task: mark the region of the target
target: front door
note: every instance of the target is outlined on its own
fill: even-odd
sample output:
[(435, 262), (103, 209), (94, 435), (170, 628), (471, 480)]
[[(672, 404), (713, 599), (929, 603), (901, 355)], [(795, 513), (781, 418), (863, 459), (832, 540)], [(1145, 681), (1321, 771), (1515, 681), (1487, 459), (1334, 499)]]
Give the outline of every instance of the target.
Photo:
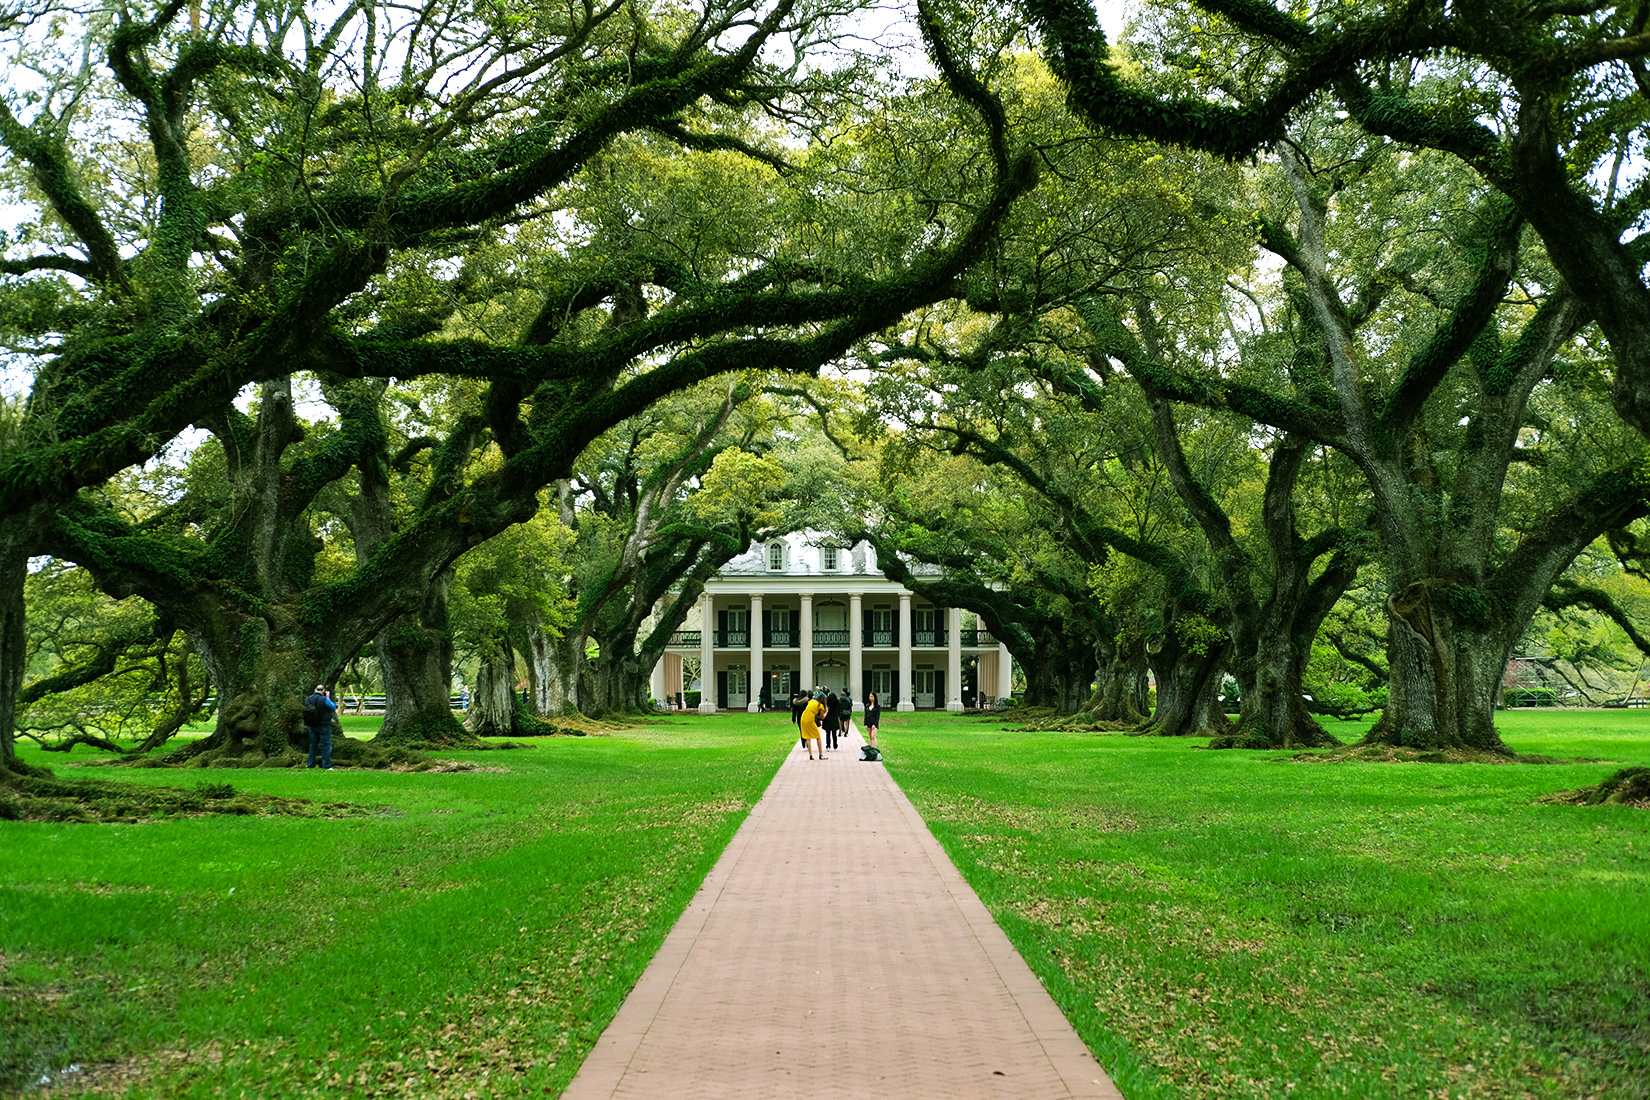
[(815, 665), (815, 677), (813, 686), (820, 687), (835, 691), (840, 694), (848, 688), (847, 679), (848, 667), (845, 663), (834, 661), (825, 661)]
[(749, 702), (748, 689), (748, 670), (744, 668), (730, 668), (727, 673), (727, 708), (736, 710), (745, 708)]
[(914, 681), (912, 702), (915, 707), (921, 709), (929, 709), (935, 707), (936, 691), (936, 673), (932, 668), (926, 669), (915, 669), (913, 676)]

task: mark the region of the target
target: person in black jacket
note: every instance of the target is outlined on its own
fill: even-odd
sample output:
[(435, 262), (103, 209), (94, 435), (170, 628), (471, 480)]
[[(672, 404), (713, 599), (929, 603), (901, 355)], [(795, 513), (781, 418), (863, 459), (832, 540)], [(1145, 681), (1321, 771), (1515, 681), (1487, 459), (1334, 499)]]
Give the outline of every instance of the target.
[(336, 713), (337, 708), (324, 684), (320, 684), (304, 701), (304, 719), (309, 738), (308, 768), (317, 767), (317, 750), (319, 747), (322, 769), (331, 770), (332, 733), (333, 717)]
[[(799, 731), (799, 736), (802, 735), (802, 714), (811, 698), (808, 692), (798, 689), (790, 696), (791, 715), (793, 724), (797, 726)], [(802, 736), (803, 746), (806, 746), (806, 737)]]
[(868, 744), (873, 747), (877, 747), (877, 732), (880, 721), (880, 707), (876, 693), (871, 691), (867, 696), (862, 722)]
[(822, 716), (821, 725), (825, 738), (825, 748), (833, 751), (838, 748), (838, 735), (840, 731), (841, 705), (839, 696), (833, 691), (828, 691), (825, 700), (826, 709)]

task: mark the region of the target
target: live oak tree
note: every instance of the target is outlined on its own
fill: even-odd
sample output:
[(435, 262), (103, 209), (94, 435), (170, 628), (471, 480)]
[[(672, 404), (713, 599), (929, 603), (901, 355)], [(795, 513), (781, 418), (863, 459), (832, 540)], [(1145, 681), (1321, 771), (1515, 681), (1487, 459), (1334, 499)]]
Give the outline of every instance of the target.
[[(26, 255), (5, 259), (4, 324), (27, 340), (36, 367), (33, 393), (0, 468), (0, 626), (0, 755), (12, 759), (10, 709), (20, 673), (23, 563), (49, 525), (59, 547), (178, 589), (208, 578), (245, 599), (209, 629), (232, 660), (218, 660), (219, 740), (230, 751), (273, 748), (296, 725), (297, 687), (317, 669), (331, 670), (396, 617), (419, 612), (431, 585), (463, 551), (535, 512), (539, 487), (566, 476), (590, 439), (670, 392), (731, 369), (812, 372), (915, 307), (954, 293), (1006, 210), (1033, 182), (1032, 162), (1010, 149), (1001, 111), (985, 86), (952, 59), (934, 21), (926, 27), (943, 80), (921, 96), (920, 110), (950, 127), (949, 161), (921, 180), (926, 198), (951, 217), (943, 233), (915, 231), (923, 213), (894, 201), (836, 216), (831, 180), (883, 169), (908, 181), (907, 150), (868, 132), (838, 143), (839, 160), (796, 170), (789, 194), (807, 202), (806, 232), (745, 236), (737, 253), (659, 254), (645, 237), (589, 250), (576, 238), (531, 269), (469, 266), (477, 247), (547, 224), (622, 134), (701, 158), (743, 157), (780, 179), (792, 170), (780, 137), (838, 124), (859, 71), (803, 72), (811, 47), (829, 39), (829, 12), (785, 0), (766, 9), (714, 4), (696, 12), (618, 4), (514, 14), (460, 7), (271, 10), (232, 4), (203, 7), (198, 31), (181, 23), (182, 3), (85, 23), (86, 65), (37, 53), (49, 90), (30, 108), (7, 103), (0, 133), (41, 212)], [(435, 374), (486, 379), (487, 385), (442, 439), (430, 489), (353, 570), (315, 585), (301, 501), (374, 450), (373, 380)], [(177, 553), (89, 502), (53, 516), (77, 491), (146, 456), (186, 426), (216, 419), (239, 456), (245, 512), (204, 547)], [(364, 412), (288, 464), (287, 450), (303, 443), (285, 380), (307, 370)], [(81, 118), (136, 118), (142, 152), (124, 160), (118, 184), (86, 178)], [(512, 292), (526, 322), (483, 335), (454, 335), (454, 312)], [(415, 270), (440, 289), (436, 306), (400, 291)], [(234, 409), (230, 400), (250, 380), (262, 384), (254, 415)]]
[(784, 467), (774, 451), (773, 411), (758, 397), (754, 379), (740, 378), (680, 394), (615, 427), (593, 445), (558, 491), (561, 523), (572, 533), (571, 610), (564, 632), (531, 659), (547, 713), (633, 711), (644, 708), (652, 670), (710, 577), (758, 538), (770, 537), (786, 523)]
[(450, 619), (454, 641), (466, 663), (477, 670), (470, 684), (466, 726), (474, 736), (523, 736), (552, 731), (554, 727), (540, 724), (535, 712), (517, 692), (524, 665), (532, 686), (538, 689), (540, 677), (532, 668), (533, 653), (564, 631), (572, 611), (567, 585), (572, 534), (557, 521), (553, 508), (547, 506), (531, 519), (508, 529), (465, 554), (456, 565), (450, 603)]
[(1104, 132), (1140, 137), (1232, 158), (1247, 157), (1284, 139), (1289, 119), (1323, 95), (1338, 99), (1353, 122), (1371, 134), (1450, 154), (1505, 196), (1544, 241), (1555, 269), (1608, 339), (1614, 361), (1613, 401), (1624, 420), (1650, 434), (1650, 288), (1634, 246), (1648, 183), (1632, 164), (1637, 132), (1650, 108), (1650, 43), (1643, 6), (1606, 0), (1506, 6), (1426, 0), (1420, 3), (1323, 4), (1287, 11), (1265, 0), (1198, 0), (1157, 5), (1169, 13), (1144, 65), (1138, 52), (1119, 66), (1087, 0), (1022, 0), (1076, 111)]
[[(1495, 693), (1507, 656), (1558, 575), (1588, 542), (1644, 512), (1638, 447), (1602, 422), (1581, 434), (1547, 422), (1531, 395), (1573, 390), (1580, 401), (1598, 366), (1577, 338), (1587, 319), (1578, 299), (1544, 272), (1541, 250), (1523, 241), (1523, 221), (1497, 194), (1467, 187), (1443, 248), (1429, 253), (1414, 248), (1416, 226), (1382, 209), (1382, 197), (1407, 172), (1410, 194), (1450, 178), (1447, 166), (1412, 157), (1395, 169), (1387, 151), (1355, 141), (1311, 145), (1313, 160), (1286, 149), (1275, 172), (1290, 205), (1261, 220), (1261, 243), (1284, 263), (1283, 298), (1292, 300), (1271, 324), (1295, 331), (1293, 356), (1267, 369), (1223, 375), (1177, 371), (1127, 351), (1132, 337), (1114, 323), (1115, 346), (1144, 384), (1167, 398), (1237, 411), (1340, 452), (1360, 470), (1374, 499), (1382, 574), (1388, 587), (1389, 700), (1369, 742), (1505, 752), (1491, 717)], [(1532, 462), (1552, 489), (1534, 509), (1509, 508), (1506, 490)]]
[[(1025, 703), (1072, 713), (1087, 701), (1094, 676), (1100, 611), (1087, 592), (1082, 563), (1059, 546), (1037, 538), (1042, 532), (1015, 508), (1001, 509), (1002, 500), (980, 503), (974, 508), (957, 509), (955, 499), (927, 494), (923, 507), (885, 503), (872, 524), (844, 529), (846, 539), (865, 539), (876, 551), (879, 568), (888, 576), (939, 606), (968, 608), (1013, 655), (1026, 675)], [(995, 685), (979, 684), (980, 694), (995, 694)]]

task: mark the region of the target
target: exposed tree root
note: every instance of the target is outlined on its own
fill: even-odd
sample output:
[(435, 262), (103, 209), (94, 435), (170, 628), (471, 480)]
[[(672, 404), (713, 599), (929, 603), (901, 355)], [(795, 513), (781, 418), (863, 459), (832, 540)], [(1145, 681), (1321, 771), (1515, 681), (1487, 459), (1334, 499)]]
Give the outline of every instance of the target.
[(1634, 766), (1621, 769), (1596, 785), (1575, 790), (1562, 790), (1542, 797), (1538, 800), (1543, 804), (1592, 806), (1597, 805), (1617, 805), (1650, 810), (1650, 767)]
[[(151, 768), (300, 768), (307, 765), (307, 752), (290, 746), (274, 752), (264, 752), (257, 747), (244, 744), (238, 748), (208, 739), (182, 745), (167, 753), (137, 758), (128, 758), (108, 763)], [(430, 766), (437, 763), (416, 746), (404, 743), (380, 744), (334, 735), (331, 757), (334, 766), (370, 770)], [(483, 743), (480, 747), (496, 748), (501, 746)], [(434, 746), (438, 748), (452, 748), (457, 746)]]
[(228, 783), (198, 783), (190, 789), (84, 779), (60, 780), (47, 770), (35, 768), (25, 774), (15, 771), (0, 773), (0, 819), (19, 821), (106, 823), (217, 815), (250, 816), (347, 817), (383, 813), (380, 807), (240, 792)]
[(1314, 721), (1297, 722), (1289, 733), (1287, 743), (1271, 736), (1265, 723), (1257, 719), (1248, 718), (1240, 720), (1228, 729), (1215, 735), (1207, 747), (1213, 749), (1282, 750), (1333, 747), (1340, 747), (1343, 743)]
[(1575, 760), (1528, 754), (1501, 753), (1463, 747), (1441, 748), (1413, 748), (1380, 744), (1373, 745), (1361, 742), (1326, 753), (1305, 753), (1280, 759), (1331, 763), (1354, 762), (1384, 763), (1573, 764)]

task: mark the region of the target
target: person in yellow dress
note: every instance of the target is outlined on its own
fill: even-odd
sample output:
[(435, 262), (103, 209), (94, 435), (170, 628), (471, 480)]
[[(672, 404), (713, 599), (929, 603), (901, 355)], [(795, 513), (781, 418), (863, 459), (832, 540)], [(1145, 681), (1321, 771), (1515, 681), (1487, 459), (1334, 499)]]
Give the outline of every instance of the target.
[(825, 709), (823, 698), (823, 691), (817, 691), (803, 710), (800, 723), (803, 738), (808, 749), (810, 759), (814, 759), (817, 749), (819, 759), (824, 759), (824, 755), (819, 724)]

